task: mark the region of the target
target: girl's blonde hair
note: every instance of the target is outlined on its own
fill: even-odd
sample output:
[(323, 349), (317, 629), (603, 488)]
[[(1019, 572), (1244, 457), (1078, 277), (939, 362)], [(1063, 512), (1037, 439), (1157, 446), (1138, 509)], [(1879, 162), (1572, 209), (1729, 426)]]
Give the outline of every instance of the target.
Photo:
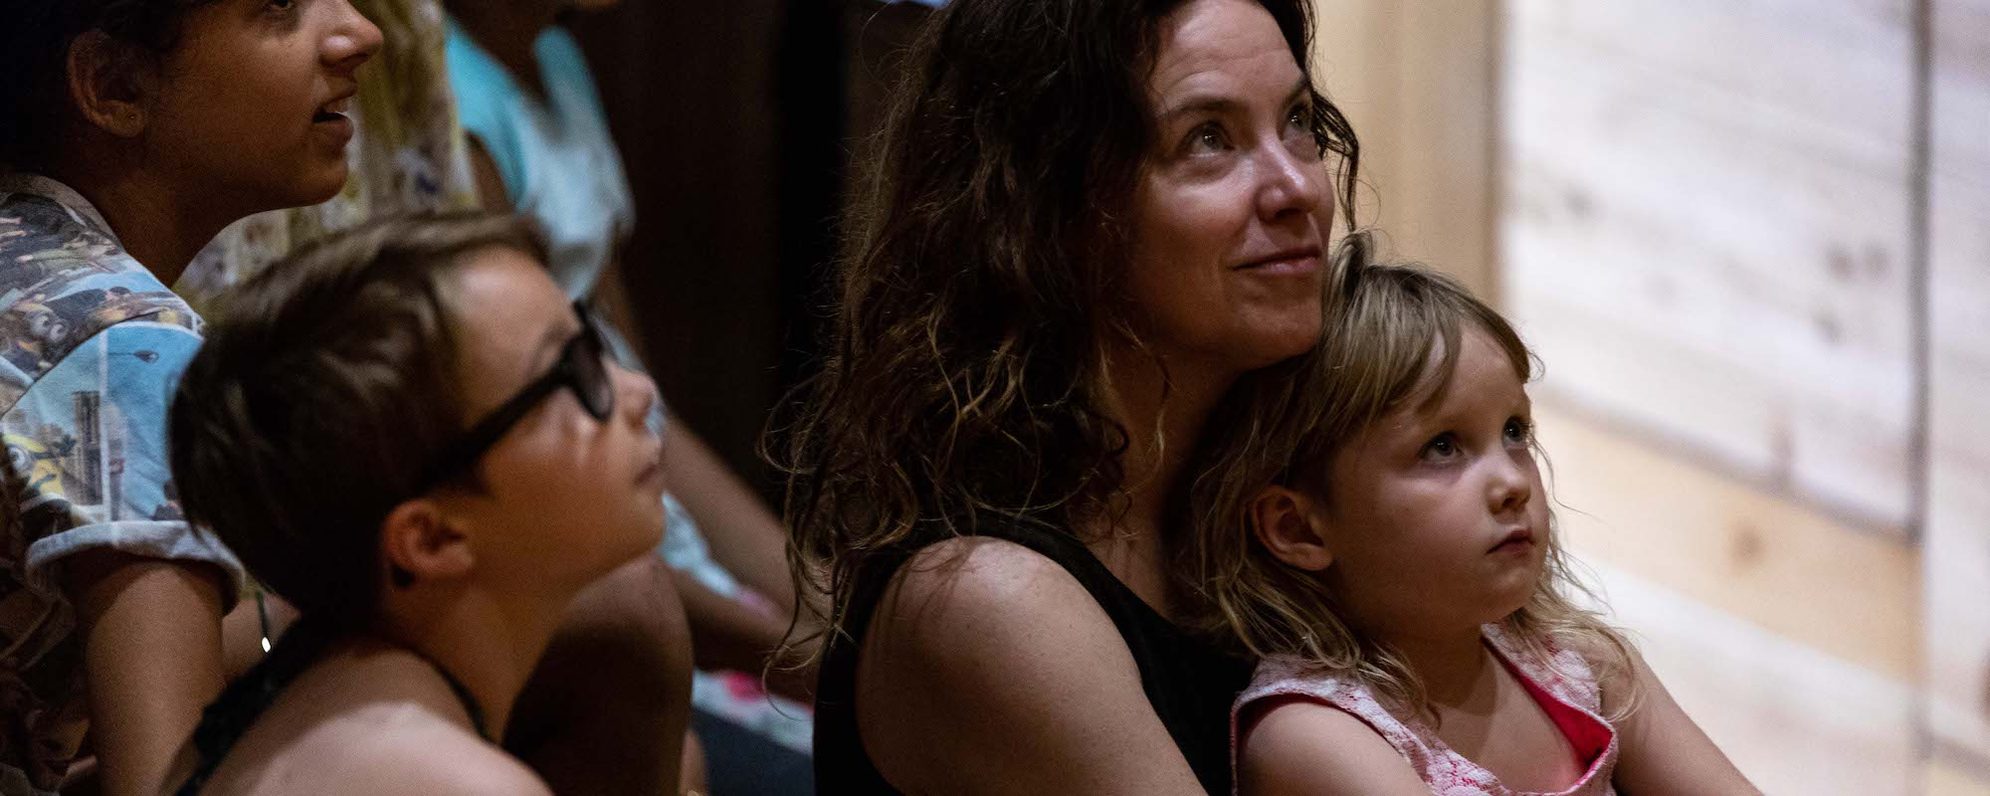
[[(1535, 359), (1508, 322), (1455, 280), (1419, 265), (1373, 263), (1367, 233), (1352, 234), (1336, 252), (1327, 290), (1323, 339), (1302, 367), (1302, 386), (1288, 396), (1233, 394), (1226, 409), (1240, 418), (1223, 437), (1207, 440), (1199, 454), (1200, 475), (1189, 490), (1187, 549), (1179, 563), (1181, 580), (1202, 592), (1200, 628), (1257, 656), (1294, 655), (1332, 674), (1359, 678), (1406, 709), (1424, 713), (1430, 708), (1423, 686), (1405, 660), (1391, 648), (1357, 634), (1338, 612), (1337, 600), (1320, 575), (1281, 563), (1252, 534), (1251, 501), (1266, 485), (1277, 484), (1316, 493), (1325, 486), (1333, 455), (1369, 424), (1446, 389), (1466, 330), (1482, 331), (1502, 351), (1523, 383), (1533, 378)], [(1551, 519), (1543, 577), (1526, 605), (1501, 622), (1524, 653), (1548, 660), (1548, 647), (1576, 650), (1605, 678), (1630, 683), (1630, 654), (1626, 638), (1573, 598), (1594, 595), (1575, 577)], [(1629, 711), (1631, 699), (1613, 699), (1619, 714)]]

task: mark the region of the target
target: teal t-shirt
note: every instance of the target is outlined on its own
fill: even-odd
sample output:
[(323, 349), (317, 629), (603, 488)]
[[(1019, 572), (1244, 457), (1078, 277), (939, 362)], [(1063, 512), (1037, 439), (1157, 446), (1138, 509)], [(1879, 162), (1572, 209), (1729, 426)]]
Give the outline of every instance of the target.
[(462, 126), (492, 156), (513, 208), (539, 224), (550, 242), (549, 266), (556, 282), (574, 298), (586, 298), (633, 227), (634, 209), (623, 164), (609, 132), (597, 89), (577, 44), (567, 32), (554, 26), (539, 36), (534, 45), (544, 97), (526, 92), (507, 70), (453, 21), (447, 22), (446, 60)]

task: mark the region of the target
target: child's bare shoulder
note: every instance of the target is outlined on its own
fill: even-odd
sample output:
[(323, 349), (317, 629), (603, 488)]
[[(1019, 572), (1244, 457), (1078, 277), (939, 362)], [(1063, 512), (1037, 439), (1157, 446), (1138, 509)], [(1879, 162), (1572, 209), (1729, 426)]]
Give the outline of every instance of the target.
[(415, 796), (490, 794), (509, 796), (539, 796), (551, 792), (541, 779), (525, 765), (497, 747), (451, 723), (432, 718), (427, 721), (405, 723), (391, 738), (383, 734), (365, 748), (353, 748), (349, 761), (367, 767), (366, 786), (352, 791)]
[(1403, 757), (1369, 725), (1346, 711), (1312, 700), (1286, 700), (1265, 708), (1241, 735), (1237, 752), (1239, 789), (1248, 794), (1428, 794), (1428, 789)]
[(311, 792), (340, 792), (442, 796), (475, 794), (536, 795), (551, 793), (545, 784), (524, 764), (459, 726), (415, 704), (383, 703), (345, 712), (335, 718), (276, 737), (251, 738), (221, 769), (204, 794), (269, 794)]

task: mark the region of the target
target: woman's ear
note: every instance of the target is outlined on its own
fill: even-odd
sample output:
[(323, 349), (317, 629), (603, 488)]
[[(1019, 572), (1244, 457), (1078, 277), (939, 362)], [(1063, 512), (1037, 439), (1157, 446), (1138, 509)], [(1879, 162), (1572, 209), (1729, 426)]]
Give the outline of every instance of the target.
[(92, 126), (120, 138), (133, 138), (143, 133), (150, 121), (149, 112), (158, 84), (158, 71), (152, 59), (132, 45), (117, 41), (101, 30), (90, 30), (76, 37), (67, 51), (66, 63), (68, 96), (83, 120)]
[(381, 556), (388, 566), (391, 585), (404, 588), (417, 581), (459, 578), (467, 574), (476, 562), (467, 531), (448, 521), (436, 503), (423, 497), (397, 505), (383, 521), (380, 534)]
[(1326, 570), (1333, 560), (1333, 555), (1327, 544), (1325, 536), (1325, 519), (1316, 500), (1307, 495), (1283, 486), (1271, 485), (1260, 491), (1249, 506), (1254, 535), (1275, 558), (1293, 567), (1316, 572)]

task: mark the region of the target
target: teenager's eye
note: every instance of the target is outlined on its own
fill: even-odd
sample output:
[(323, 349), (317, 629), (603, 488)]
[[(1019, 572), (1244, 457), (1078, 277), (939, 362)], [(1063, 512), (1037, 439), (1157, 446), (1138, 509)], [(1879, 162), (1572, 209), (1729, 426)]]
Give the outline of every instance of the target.
[(1531, 421), (1524, 418), (1516, 417), (1508, 420), (1504, 429), (1504, 435), (1510, 443), (1526, 445), (1532, 441), (1533, 428)]
[(1213, 121), (1202, 125), (1191, 131), (1183, 142), (1184, 151), (1191, 155), (1205, 155), (1223, 151), (1229, 148), (1229, 139), (1222, 127)]
[(1459, 454), (1459, 447), (1455, 436), (1448, 431), (1435, 437), (1425, 444), (1419, 454), (1421, 458), (1428, 460), (1441, 460), (1450, 458)]

